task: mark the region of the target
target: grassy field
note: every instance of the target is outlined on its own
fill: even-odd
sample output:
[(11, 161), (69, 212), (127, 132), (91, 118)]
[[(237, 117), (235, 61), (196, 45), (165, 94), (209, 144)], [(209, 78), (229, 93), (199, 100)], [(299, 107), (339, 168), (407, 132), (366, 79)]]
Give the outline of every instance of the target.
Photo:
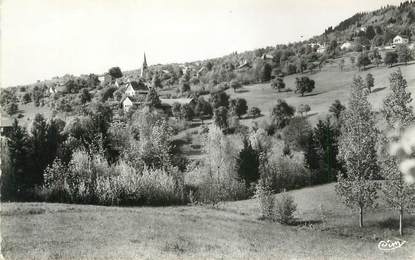
[(361, 229), (357, 228), (357, 217), (340, 203), (334, 193), (334, 185), (330, 184), (290, 192), (298, 203), (297, 225), (285, 226), (279, 224), (259, 220), (256, 200), (250, 200), (224, 203), (215, 208), (199, 206), (159, 207), (147, 207), (129, 208), (41, 203), (3, 203), (1, 209), (2, 254), (7, 259), (89, 259), (93, 258), (118, 259), (213, 259), (280, 259), (284, 258), (317, 259), (415, 259), (415, 215), (407, 216), (406, 234), (402, 239), (408, 242), (403, 247), (389, 252), (378, 250), (377, 245), (380, 240), (397, 239), (396, 220), (390, 211), (378, 210), (367, 213), (365, 227)]

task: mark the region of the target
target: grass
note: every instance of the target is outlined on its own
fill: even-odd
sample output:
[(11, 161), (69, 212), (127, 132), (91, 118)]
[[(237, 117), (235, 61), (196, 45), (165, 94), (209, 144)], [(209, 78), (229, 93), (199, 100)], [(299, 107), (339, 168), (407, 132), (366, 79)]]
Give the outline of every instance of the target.
[[(334, 193), (334, 184), (329, 184), (290, 192), (298, 203), (297, 225), (287, 226), (259, 220), (256, 200), (222, 203), (216, 208), (197, 206), (163, 207), (143, 207), (137, 208), (55, 204), (47, 203), (3, 203), (1, 212), (2, 253), (6, 259), (57, 259), (90, 258), (121, 259), (177, 259), (236, 258), (240, 259), (311, 258), (325, 259), (329, 258), (346, 259), (413, 259), (415, 242), (414, 214), (406, 217), (413, 223), (406, 228), (406, 235), (402, 238), (408, 242), (403, 247), (391, 252), (384, 252), (377, 249), (378, 241), (397, 238), (396, 217), (388, 211), (382, 210), (373, 211), (366, 215), (366, 227), (361, 230), (357, 227), (357, 217), (340, 203)], [(321, 218), (321, 206), (323, 202), (326, 218)]]

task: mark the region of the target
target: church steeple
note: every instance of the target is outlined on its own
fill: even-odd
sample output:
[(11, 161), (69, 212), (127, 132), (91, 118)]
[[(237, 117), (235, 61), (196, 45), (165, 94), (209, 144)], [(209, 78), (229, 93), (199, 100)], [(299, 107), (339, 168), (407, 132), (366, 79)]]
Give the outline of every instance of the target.
[(144, 77), (147, 71), (148, 64), (147, 66), (147, 64), (145, 52), (144, 51), (144, 55), (143, 62), (141, 70), (141, 75), (139, 76)]

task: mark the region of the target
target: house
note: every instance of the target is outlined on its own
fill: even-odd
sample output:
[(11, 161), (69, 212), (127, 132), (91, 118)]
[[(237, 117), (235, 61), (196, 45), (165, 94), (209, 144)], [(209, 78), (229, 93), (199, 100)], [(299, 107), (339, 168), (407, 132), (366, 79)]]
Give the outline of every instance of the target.
[(324, 53), (326, 50), (326, 46), (324, 45), (320, 45), (318, 49), (317, 48), (317, 53)]
[(53, 85), (49, 87), (49, 91), (48, 89), (50, 95), (56, 94), (57, 92), (56, 86), (54, 85)]
[(11, 118), (7, 117), (5, 117), (2, 115), (0, 115), (0, 136), (9, 136), (7, 135), (11, 132), (12, 126), (12, 122)]
[(270, 60), (274, 59), (274, 56), (270, 54), (263, 54), (261, 58), (264, 60), (268, 60), (266, 59)]
[(344, 42), (340, 47), (341, 50), (348, 50), (353, 48), (354, 44), (352, 42), (348, 41)]
[(125, 93), (126, 96), (133, 97), (139, 94), (147, 94), (149, 90), (149, 88), (147, 84), (143, 82), (138, 82), (140, 83), (133, 81), (127, 83), (127, 87)]
[(127, 96), (122, 102), (123, 109), (126, 113), (134, 104), (134, 103), (132, 99), (134, 98), (130, 97)]
[(409, 43), (409, 39), (401, 36), (399, 35), (398, 35), (394, 37), (393, 40), (393, 44), (396, 45), (401, 44), (405, 44)]
[(251, 68), (251, 66), (248, 61), (244, 61), (243, 63), (239, 65), (236, 69), (236, 71), (241, 71)]

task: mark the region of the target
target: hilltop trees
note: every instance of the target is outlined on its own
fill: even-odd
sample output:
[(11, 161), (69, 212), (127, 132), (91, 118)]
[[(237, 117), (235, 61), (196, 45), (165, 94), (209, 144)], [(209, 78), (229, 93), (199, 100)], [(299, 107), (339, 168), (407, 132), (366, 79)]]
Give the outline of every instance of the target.
[(301, 94), (301, 96), (304, 96), (304, 93), (307, 93), (312, 92), (312, 91), (315, 87), (315, 81), (307, 77), (303, 77), (299, 78), (296, 78), (296, 88), (295, 93), (297, 93), (297, 92)]
[(385, 99), (383, 103), (382, 113), (387, 122), (387, 128), (385, 133), (383, 133), (380, 143), (380, 147), (381, 149), (379, 162), (381, 166), (381, 174), (386, 180), (385, 185), (382, 186), (382, 190), (385, 196), (386, 202), (393, 208), (399, 211), (399, 232), (401, 236), (403, 233), (403, 223), (404, 211), (414, 205), (415, 197), (415, 186), (405, 183), (402, 172), (399, 169), (399, 159), (396, 157), (389, 154), (388, 149), (389, 143), (393, 142), (395, 137), (388, 132), (402, 132), (403, 129), (415, 122), (415, 116), (413, 112), (413, 109), (410, 104), (412, 100), (410, 92), (407, 91), (407, 83), (400, 70), (397, 71), (392, 73), (390, 79), (391, 92)]
[(375, 148), (377, 139), (377, 131), (375, 124), (373, 113), (370, 104), (367, 99), (367, 95), (364, 90), (364, 83), (361, 77), (354, 78), (352, 85), (351, 96), (349, 100), (349, 109), (342, 113), (342, 120), (341, 133), (339, 143), (339, 150), (338, 159), (344, 163), (346, 171), (338, 176), (338, 182), (336, 186), (336, 191), (342, 198), (345, 204), (350, 208), (359, 210), (359, 226), (363, 227), (363, 220), (364, 210), (370, 207), (374, 206), (377, 195), (378, 184), (373, 180), (378, 169), (377, 164), (376, 152)]

